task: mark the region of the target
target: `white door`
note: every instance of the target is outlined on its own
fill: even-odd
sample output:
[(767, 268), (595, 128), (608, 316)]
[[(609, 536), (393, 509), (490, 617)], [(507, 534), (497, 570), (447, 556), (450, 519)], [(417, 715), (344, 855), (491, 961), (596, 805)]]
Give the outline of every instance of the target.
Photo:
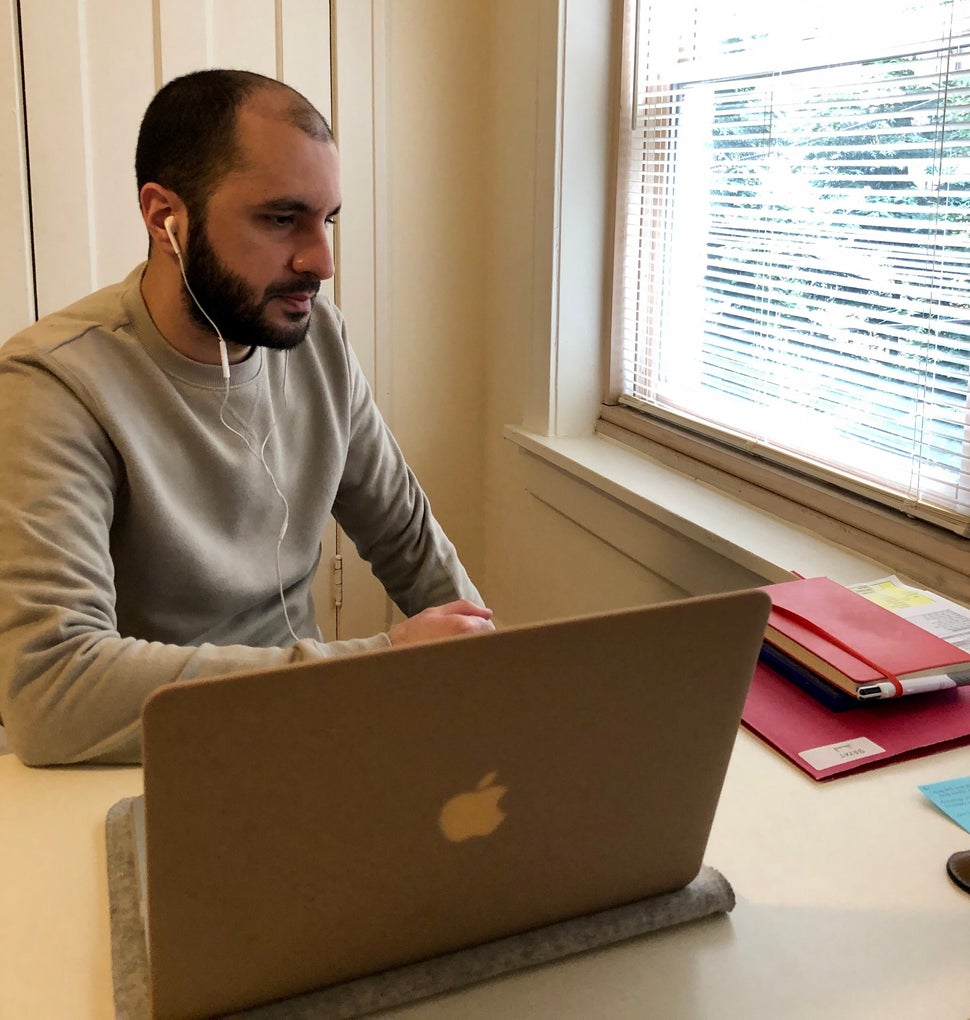
[[(0, 0), (0, 87), (14, 100), (0, 106), (0, 195), (6, 213), (0, 220), (4, 272), (0, 276), (0, 337), (5, 338), (34, 319), (123, 277), (146, 256), (147, 240), (139, 212), (133, 169), (134, 150), (140, 118), (155, 91), (170, 78), (203, 67), (226, 66), (253, 70), (282, 80), (302, 91), (328, 118), (333, 116), (331, 69), (332, 20), (329, 0), (93, 0)], [(331, 521), (324, 538), (324, 553), (316, 590), (319, 622), (327, 638), (357, 636), (385, 628), (386, 600)], [(345, 198), (337, 249), (338, 276), (333, 285), (339, 298), (347, 271), (367, 273), (368, 280), (350, 288), (351, 303), (363, 321), (360, 338), (352, 334), (372, 383), (377, 363), (373, 275), (374, 225), (372, 192), (357, 212)], [(365, 102), (354, 102), (346, 152), (336, 123), (343, 160), (357, 167), (373, 164), (370, 91)], [(342, 608), (334, 600), (330, 564), (340, 550), (344, 564)], [(369, 65), (372, 45), (359, 26), (345, 34), (348, 45), (364, 47), (364, 62)], [(357, 68), (356, 54), (348, 52), (345, 67)], [(354, 152), (355, 138), (365, 140), (364, 152)], [(361, 19), (346, 15), (350, 27)]]

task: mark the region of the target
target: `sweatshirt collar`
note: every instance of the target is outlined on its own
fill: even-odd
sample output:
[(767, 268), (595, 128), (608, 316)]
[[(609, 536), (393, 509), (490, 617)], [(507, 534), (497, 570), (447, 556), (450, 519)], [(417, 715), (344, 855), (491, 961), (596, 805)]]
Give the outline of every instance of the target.
[[(199, 386), (222, 389), (225, 385), (220, 364), (212, 365), (200, 363), (186, 357), (169, 344), (158, 330), (148, 310), (141, 293), (140, 283), (147, 263), (142, 263), (125, 279), (122, 300), (124, 308), (138, 338), (152, 359), (167, 374), (182, 381)], [(248, 358), (231, 366), (230, 385), (234, 386), (250, 382), (258, 376), (263, 366), (263, 350), (255, 346)], [(213, 337), (213, 348), (218, 343)]]

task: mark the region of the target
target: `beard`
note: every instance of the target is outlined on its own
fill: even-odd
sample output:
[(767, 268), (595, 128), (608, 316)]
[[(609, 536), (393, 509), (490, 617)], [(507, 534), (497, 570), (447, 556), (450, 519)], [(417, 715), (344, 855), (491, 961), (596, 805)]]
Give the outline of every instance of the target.
[(183, 298), (194, 321), (204, 329), (211, 330), (214, 322), (227, 342), (243, 346), (256, 346), (279, 350), (290, 350), (304, 341), (309, 327), (310, 317), (299, 312), (284, 312), (290, 323), (281, 325), (268, 321), (266, 316), (267, 306), (273, 298), (295, 293), (318, 293), (320, 282), (315, 276), (303, 274), (290, 281), (270, 284), (258, 298), (243, 279), (226, 267), (210, 244), (203, 220), (199, 229), (190, 233), (185, 256), (185, 274), (196, 300), (183, 288)]

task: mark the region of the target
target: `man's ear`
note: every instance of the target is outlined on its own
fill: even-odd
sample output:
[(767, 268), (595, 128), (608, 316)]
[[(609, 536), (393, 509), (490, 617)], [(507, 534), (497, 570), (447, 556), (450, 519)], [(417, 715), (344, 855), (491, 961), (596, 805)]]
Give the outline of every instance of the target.
[[(175, 193), (157, 184), (149, 182), (143, 186), (139, 195), (142, 216), (150, 238), (152, 250), (164, 251), (175, 258), (177, 252), (169, 232), (170, 228), (180, 247), (184, 247), (187, 228), (187, 218), (184, 204)], [(172, 218), (168, 230), (165, 222)]]

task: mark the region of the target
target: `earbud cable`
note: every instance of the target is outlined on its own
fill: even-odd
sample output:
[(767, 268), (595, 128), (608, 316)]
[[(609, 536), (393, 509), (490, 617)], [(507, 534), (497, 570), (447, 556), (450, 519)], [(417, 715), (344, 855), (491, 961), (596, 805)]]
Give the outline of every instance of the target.
[[(270, 410), (272, 417), (268, 431), (258, 449), (252, 439), (236, 429), (227, 421), (225, 416), (230, 394), (230, 372), (227, 345), (218, 327), (199, 302), (188, 282), (181, 253), (176, 249), (176, 255), (185, 287), (196, 306), (212, 327), (218, 339), (224, 386), (224, 393), (219, 415), (220, 422), (232, 433), (241, 439), (247, 448), (260, 462), (283, 506), (283, 522), (278, 535), (276, 550), (276, 567), (279, 595), (287, 628), (295, 643), (300, 641), (291, 623), (286, 602), (281, 561), (281, 546), (288, 529), (289, 517), (288, 503), (265, 457), (266, 446), (277, 425), (277, 420), (270, 401)], [(287, 358), (284, 365), (284, 406), (286, 398), (286, 371), (289, 363)]]

